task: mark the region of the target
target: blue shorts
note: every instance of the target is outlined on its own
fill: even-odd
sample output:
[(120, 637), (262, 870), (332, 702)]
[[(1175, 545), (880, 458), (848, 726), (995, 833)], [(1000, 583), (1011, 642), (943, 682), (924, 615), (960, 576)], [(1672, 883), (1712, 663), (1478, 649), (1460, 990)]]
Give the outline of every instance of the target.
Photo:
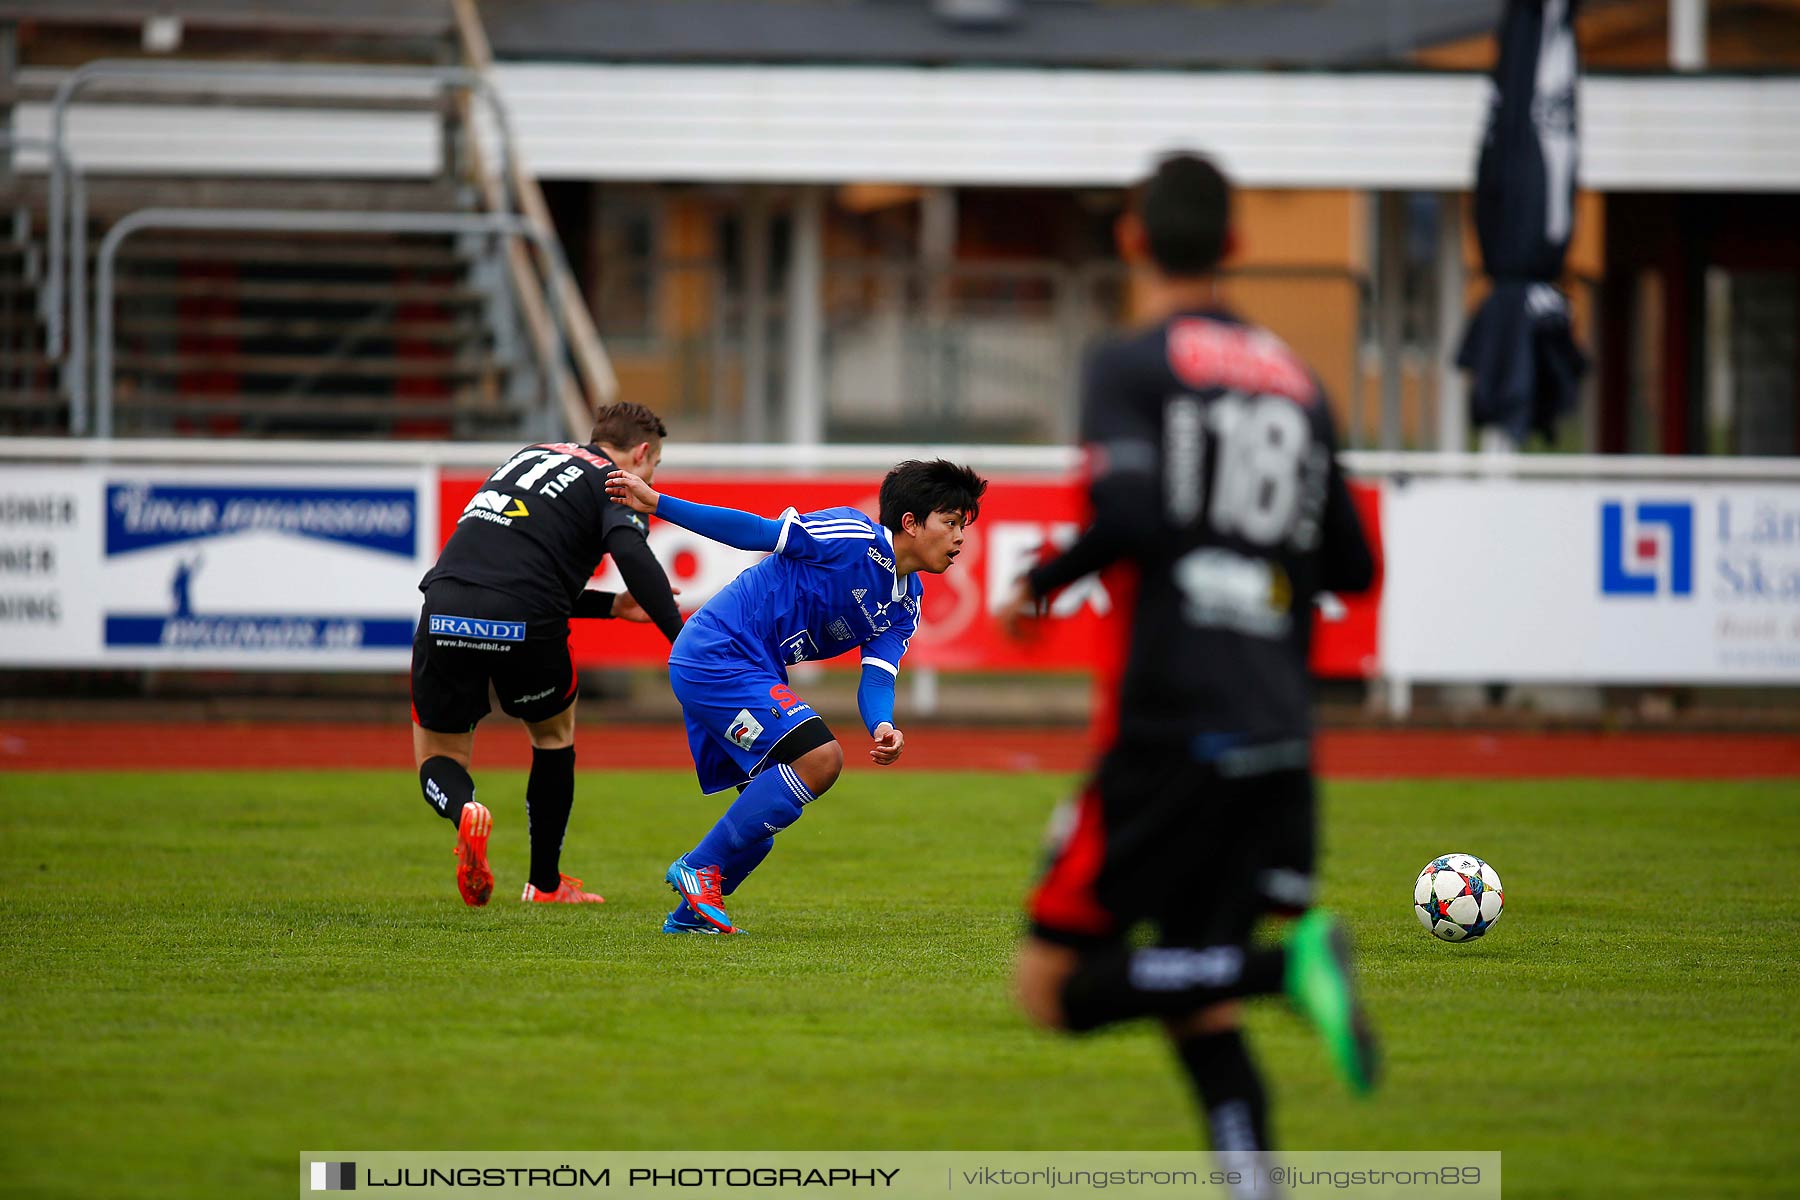
[(781, 739), (807, 721), (821, 720), (819, 714), (793, 692), (784, 678), (770, 670), (749, 666), (727, 671), (672, 660), (669, 665), (671, 688), (681, 705), (698, 781), (706, 795), (726, 790), (752, 779), (766, 764), (769, 754)]

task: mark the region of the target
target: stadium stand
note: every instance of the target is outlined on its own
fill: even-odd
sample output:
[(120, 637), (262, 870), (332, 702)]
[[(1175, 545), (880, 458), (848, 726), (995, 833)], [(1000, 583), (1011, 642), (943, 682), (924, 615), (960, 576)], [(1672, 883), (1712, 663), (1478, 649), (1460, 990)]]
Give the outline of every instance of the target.
[[(311, 0), (292, 4), (224, 4), (183, 9), (179, 61), (143, 55), (156, 5), (120, 4), (0, 5), (0, 18), (17, 17), (0, 96), (16, 132), (0, 180), (11, 235), (0, 245), (0, 431), (12, 434), (108, 431), (120, 435), (498, 437), (558, 433), (613, 389), (609, 369), (580, 305), (534, 183), (514, 168), (505, 116), (475, 69), (487, 56), (474, 6), (412, 0), (356, 5)], [(383, 134), (422, 126), (436, 126), (435, 161), (384, 153)], [(216, 115), (208, 143), (164, 119), (199, 108)], [(148, 210), (182, 210), (179, 229), (163, 219), (126, 235), (119, 222)], [(98, 294), (106, 235), (120, 230), (110, 296)], [(342, 215), (332, 230), (303, 227), (326, 213)], [(506, 230), (535, 233), (537, 253)], [(110, 318), (113, 338), (105, 348), (95, 341)]]

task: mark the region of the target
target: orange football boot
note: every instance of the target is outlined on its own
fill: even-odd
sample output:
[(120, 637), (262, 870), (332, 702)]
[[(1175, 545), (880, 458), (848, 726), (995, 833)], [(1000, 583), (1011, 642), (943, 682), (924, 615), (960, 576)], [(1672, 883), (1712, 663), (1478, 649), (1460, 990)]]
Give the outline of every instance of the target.
[(484, 805), (472, 801), (465, 804), (460, 819), (455, 853), (458, 863), (456, 876), (458, 888), (466, 904), (477, 907), (487, 905), (494, 886), (494, 878), (487, 861), (486, 852), (488, 837), (491, 831), (491, 815)]
[(597, 894), (584, 891), (582, 880), (561, 873), (559, 886), (554, 892), (543, 892), (527, 882), (521, 898), (524, 901), (538, 903), (604, 903), (604, 898)]

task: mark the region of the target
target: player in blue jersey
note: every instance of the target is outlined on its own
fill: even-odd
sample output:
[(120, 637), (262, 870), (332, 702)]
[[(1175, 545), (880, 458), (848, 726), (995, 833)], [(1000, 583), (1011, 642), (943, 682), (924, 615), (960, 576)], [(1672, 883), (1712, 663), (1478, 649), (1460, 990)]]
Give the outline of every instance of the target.
[(922, 586), (919, 573), (943, 574), (956, 558), (988, 483), (969, 469), (941, 460), (903, 462), (888, 473), (879, 490), (879, 523), (851, 507), (801, 514), (789, 507), (778, 520), (661, 495), (629, 471), (616, 471), (606, 486), (615, 501), (736, 548), (770, 553), (708, 601), (685, 625), (669, 656), (671, 685), (683, 709), (698, 780), (708, 795), (737, 786), (740, 796), (694, 848), (671, 863), (665, 878), (683, 900), (663, 924), (666, 933), (737, 933), (722, 903), (771, 851), (774, 836), (800, 818), (804, 807), (831, 787), (842, 771), (844, 752), (822, 718), (788, 686), (787, 667), (861, 649), (860, 716), (874, 741), (868, 755), (879, 766), (898, 760), (906, 739), (892, 721), (897, 670), (918, 624)]

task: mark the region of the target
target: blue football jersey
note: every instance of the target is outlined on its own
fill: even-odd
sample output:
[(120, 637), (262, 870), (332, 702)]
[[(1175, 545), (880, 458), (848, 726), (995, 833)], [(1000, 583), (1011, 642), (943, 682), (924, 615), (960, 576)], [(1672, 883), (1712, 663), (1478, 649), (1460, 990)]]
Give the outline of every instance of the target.
[(749, 663), (774, 670), (784, 678), (789, 665), (832, 658), (861, 646), (862, 662), (895, 673), (917, 626), (922, 585), (917, 573), (902, 579), (896, 575), (891, 533), (855, 508), (837, 507), (802, 515), (792, 508), (785, 510), (775, 553), (745, 571), (712, 598), (687, 623), (672, 649), (669, 661), (719, 669)]

